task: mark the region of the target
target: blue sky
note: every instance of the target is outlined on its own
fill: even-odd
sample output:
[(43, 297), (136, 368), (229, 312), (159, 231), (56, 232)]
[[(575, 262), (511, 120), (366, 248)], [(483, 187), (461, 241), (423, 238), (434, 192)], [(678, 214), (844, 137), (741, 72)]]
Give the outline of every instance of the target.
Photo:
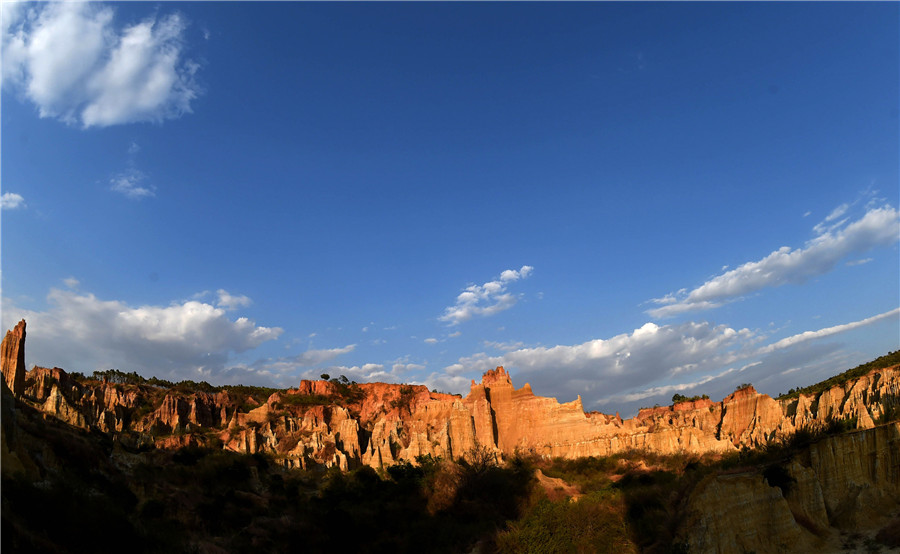
[(587, 410), (630, 413), (640, 406), (668, 402), (674, 392), (722, 397), (743, 381), (773, 395), (824, 378), (900, 346), (900, 238), (898, 5), (894, 3), (131, 3), (3, 4), (2, 70), (2, 324), (7, 329), (24, 316), (28, 322), (28, 362), (86, 372), (113, 367), (159, 377), (284, 386), (324, 373), (365, 381), (414, 382), (461, 394), (484, 370), (503, 363), (518, 387), (529, 381), (537, 393), (567, 401), (581, 395)]

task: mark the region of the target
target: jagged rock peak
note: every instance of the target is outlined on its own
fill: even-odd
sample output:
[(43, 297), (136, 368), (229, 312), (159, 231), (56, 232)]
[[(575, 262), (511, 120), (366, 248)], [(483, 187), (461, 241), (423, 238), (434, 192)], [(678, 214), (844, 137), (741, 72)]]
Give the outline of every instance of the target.
[(499, 366), (495, 369), (486, 371), (483, 375), (482, 382), (483, 386), (489, 386), (498, 383), (511, 384), (511, 379), (509, 375), (506, 371), (503, 366)]
[(15, 396), (21, 396), (25, 387), (25, 351), (26, 323), (23, 318), (12, 330), (7, 332), (0, 346), (2, 353), (0, 364), (3, 376), (8, 386)]

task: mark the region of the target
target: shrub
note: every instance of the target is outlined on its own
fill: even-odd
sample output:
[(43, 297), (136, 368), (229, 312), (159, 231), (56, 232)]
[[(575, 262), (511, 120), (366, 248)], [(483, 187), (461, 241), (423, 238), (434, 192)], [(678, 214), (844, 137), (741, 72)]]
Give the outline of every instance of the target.
[(704, 400), (709, 399), (709, 396), (705, 394), (700, 395), (696, 395), (689, 397), (676, 393), (672, 398), (673, 404), (683, 402), (691, 402), (703, 399)]
[(497, 551), (503, 553), (586, 552), (605, 553), (636, 552), (635, 548), (629, 539), (628, 526), (624, 516), (623, 502), (620, 493), (597, 493), (582, 497), (578, 502), (540, 500), (519, 520), (509, 524), (508, 529), (497, 536)]

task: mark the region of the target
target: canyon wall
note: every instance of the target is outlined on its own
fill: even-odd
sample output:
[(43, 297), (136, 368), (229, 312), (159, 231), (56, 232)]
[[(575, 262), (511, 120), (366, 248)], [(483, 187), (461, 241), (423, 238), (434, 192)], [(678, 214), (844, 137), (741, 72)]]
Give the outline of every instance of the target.
[(114, 383), (102, 380), (70, 376), (64, 369), (35, 367), (24, 372), (24, 320), (3, 340), (3, 375), (17, 399), (75, 427), (119, 434), (123, 441), (166, 448), (190, 445), (207, 445), (244, 453), (268, 452), (287, 467), (339, 467), (346, 470), (363, 465), (379, 468), (423, 456), (459, 458), (478, 448), (501, 458), (519, 453), (551, 457), (604, 456), (628, 450), (646, 450), (662, 454), (724, 452), (753, 448), (791, 435), (798, 430), (823, 427), (834, 421), (850, 421), (858, 429), (873, 428), (900, 400), (900, 366), (881, 368), (816, 394), (777, 401), (746, 386), (717, 403), (706, 399), (641, 410), (633, 419), (583, 410), (581, 399), (566, 403), (535, 395), (528, 384), (517, 390), (503, 366), (485, 373), (480, 383), (473, 381), (467, 397), (431, 392), (425, 386), (376, 383), (353, 384), (339, 381), (302, 381), (297, 388), (279, 391), (259, 399), (238, 388), (206, 392), (186, 388)]
[(584, 413), (580, 398), (568, 403), (534, 395), (528, 383), (516, 390), (507, 372), (501, 367), (487, 372), (465, 397), (428, 391), (424, 386), (373, 383), (344, 386), (354, 394), (342, 398), (338, 385), (325, 381), (303, 381), (298, 388), (275, 392), (258, 406), (229, 392), (187, 392), (148, 386), (113, 384), (90, 379), (73, 379), (62, 369), (36, 367), (27, 373), (21, 400), (32, 403), (44, 412), (80, 428), (95, 428), (108, 433), (130, 433), (136, 441), (168, 448), (192, 444), (213, 445), (244, 453), (269, 452), (288, 467), (336, 466), (347, 470), (364, 464), (378, 468), (424, 456), (459, 458), (476, 448), (487, 449), (500, 457), (523, 453), (554, 457), (604, 456), (635, 448), (663, 454), (725, 452), (756, 447), (793, 434), (796, 430), (823, 427), (835, 420), (852, 421), (857, 429), (870, 429), (900, 397), (900, 365), (876, 370), (821, 393), (778, 401), (747, 386), (718, 402), (701, 400), (642, 410), (632, 419), (594, 412)]
[(886, 516), (894, 515), (900, 503), (900, 422), (893, 423), (821, 439), (800, 450), (785, 462), (769, 466), (769, 471), (752, 469), (737, 473), (708, 475), (694, 490), (685, 509), (688, 515), (682, 527), (684, 542), (693, 553), (737, 553), (824, 552), (841, 550), (841, 531), (858, 534), (873, 531), (883, 524)]

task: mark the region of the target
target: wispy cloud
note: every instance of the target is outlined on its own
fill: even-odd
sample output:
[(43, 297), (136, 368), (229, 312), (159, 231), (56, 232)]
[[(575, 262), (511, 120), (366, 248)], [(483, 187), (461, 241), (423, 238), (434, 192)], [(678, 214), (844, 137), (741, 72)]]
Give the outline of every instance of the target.
[(5, 210), (23, 208), (26, 206), (23, 196), (16, 193), (9, 192), (1, 194), (0, 199), (0, 208)]
[(722, 273), (689, 292), (673, 293), (651, 301), (661, 306), (647, 311), (652, 317), (667, 317), (686, 312), (714, 308), (744, 295), (768, 287), (775, 287), (790, 283), (799, 284), (831, 270), (845, 257), (865, 252), (875, 247), (892, 244), (900, 240), (900, 213), (890, 205), (870, 209), (859, 219), (850, 223), (845, 219), (832, 223), (845, 214), (849, 206), (843, 205), (837, 208), (822, 222), (815, 226), (817, 235), (802, 248), (782, 247), (760, 260), (746, 263), (735, 269)]
[(131, 168), (117, 175), (110, 179), (110, 190), (122, 194), (128, 198), (136, 200), (155, 196), (156, 187), (146, 183), (147, 179), (147, 175), (141, 171)]
[(223, 289), (218, 289), (217, 292), (218, 299), (217, 304), (218, 307), (228, 310), (233, 310), (242, 307), (246, 307), (252, 304), (252, 300), (248, 297), (244, 295), (233, 295)]
[(504, 351), (511, 351), (523, 348), (524, 347), (524, 343), (520, 341), (516, 342), (507, 342), (487, 341), (483, 341), (484, 347)]
[(182, 15), (175, 13), (160, 17), (152, 16), (124, 28), (115, 25), (115, 10), (107, 5), (85, 2), (32, 3), (26, 7), (3, 3), (3, 84), (37, 106), (40, 116), (60, 119), (69, 124), (79, 124), (85, 128), (146, 121), (157, 122), (178, 117), (191, 111), (190, 103), (201, 93), (195, 78), (199, 65), (185, 57), (184, 33), (187, 23)]
[(844, 324), (825, 328), (814, 331), (808, 331), (782, 339), (759, 350), (759, 354), (764, 354), (789, 347), (804, 342), (830, 336), (855, 329), (872, 324), (885, 319), (900, 317), (900, 307), (862, 320)]
[(438, 319), (447, 322), (451, 325), (457, 325), (470, 319), (475, 316), (489, 316), (511, 308), (518, 300), (517, 296), (507, 292), (507, 284), (526, 278), (534, 271), (532, 266), (524, 265), (518, 270), (507, 269), (501, 273), (498, 279), (487, 282), (482, 285), (470, 285), (463, 292), (459, 294), (454, 305), (446, 308), (444, 314)]

